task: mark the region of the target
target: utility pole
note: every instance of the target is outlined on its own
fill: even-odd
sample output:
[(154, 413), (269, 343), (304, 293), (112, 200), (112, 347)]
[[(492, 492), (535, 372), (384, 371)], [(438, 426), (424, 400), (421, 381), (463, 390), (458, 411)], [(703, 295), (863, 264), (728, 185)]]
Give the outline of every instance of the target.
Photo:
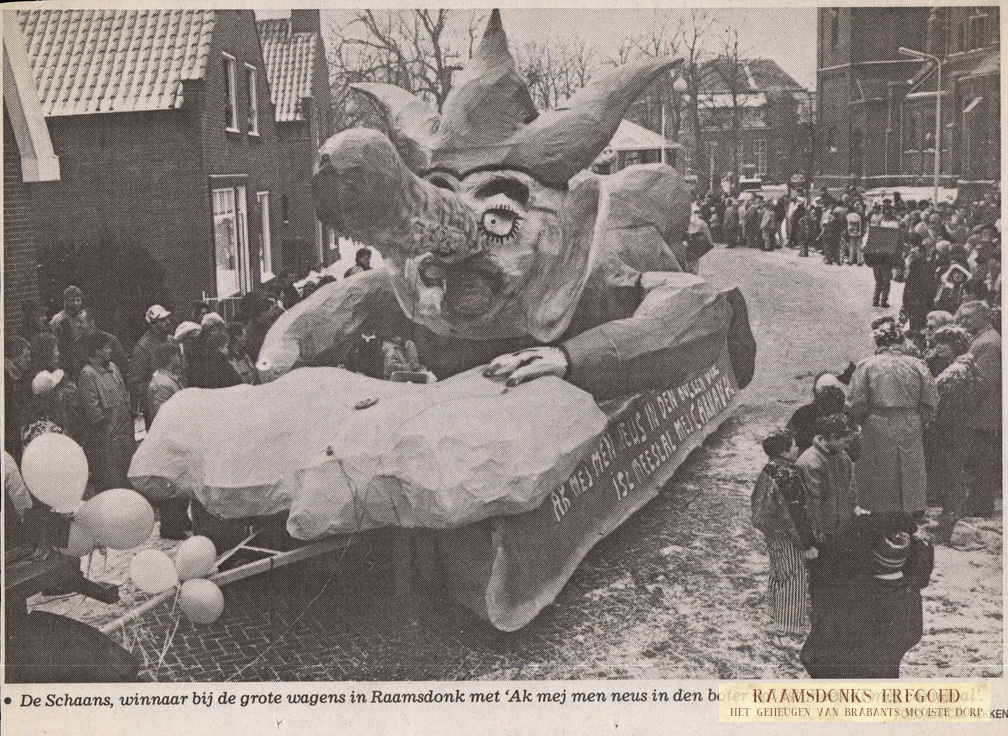
[(904, 47), (899, 47), (899, 54), (923, 61), (933, 61), (937, 68), (937, 77), (934, 146), (933, 202), (937, 205), (939, 193), (941, 160), (942, 122), (941, 113), (942, 91), (942, 67), (944, 62), (936, 56)]

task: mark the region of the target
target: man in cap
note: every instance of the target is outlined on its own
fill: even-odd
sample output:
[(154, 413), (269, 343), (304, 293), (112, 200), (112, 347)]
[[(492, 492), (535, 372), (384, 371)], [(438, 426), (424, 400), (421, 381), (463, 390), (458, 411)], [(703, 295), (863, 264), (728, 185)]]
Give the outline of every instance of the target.
[(64, 309), (54, 315), (50, 323), (50, 329), (57, 339), (57, 343), (65, 368), (74, 380), (86, 361), (81, 354), (83, 335), (83, 329), (80, 316), (83, 309), (83, 296), (81, 290), (76, 286), (71, 285), (65, 288), (63, 294)]
[(147, 402), (147, 390), (153, 374), (153, 354), (158, 346), (168, 341), (171, 330), (170, 312), (160, 305), (155, 304), (148, 309), (145, 316), (148, 328), (138, 341), (133, 350), (128, 371), (128, 377), (130, 392), (139, 411), (148, 425), (152, 419)]

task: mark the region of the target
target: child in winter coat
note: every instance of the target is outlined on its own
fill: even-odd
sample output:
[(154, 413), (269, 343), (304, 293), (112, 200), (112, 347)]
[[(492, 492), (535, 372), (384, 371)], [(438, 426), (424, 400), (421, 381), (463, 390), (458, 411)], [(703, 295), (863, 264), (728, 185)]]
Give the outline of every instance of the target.
[(801, 661), (812, 678), (898, 678), (901, 662), (906, 652), (920, 641), (924, 631), (921, 589), (928, 586), (933, 566), (933, 547), (915, 535), (916, 524), (909, 513), (885, 517), (861, 516), (840, 536), (833, 555), (816, 561), (811, 574), (812, 600), (812, 627), (801, 653)]
[(773, 432), (763, 440), (763, 448), (769, 458), (756, 483), (752, 496), (752, 523), (765, 535), (770, 559), (770, 571), (768, 596), (772, 607), (774, 626), (773, 643), (780, 648), (798, 652), (801, 637), (807, 632), (807, 585), (805, 561), (816, 557), (813, 530), (805, 511), (806, 494), (801, 475), (794, 465), (795, 446), (792, 434), (785, 429)]

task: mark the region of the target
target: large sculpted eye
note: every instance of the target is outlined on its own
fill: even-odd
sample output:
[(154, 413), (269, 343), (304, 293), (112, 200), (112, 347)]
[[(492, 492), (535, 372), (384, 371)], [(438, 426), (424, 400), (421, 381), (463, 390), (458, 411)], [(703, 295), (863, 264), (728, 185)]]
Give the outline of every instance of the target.
[(482, 216), (481, 225), (485, 233), (491, 238), (501, 242), (515, 235), (523, 218), (512, 208), (504, 204), (498, 204), (487, 209)]

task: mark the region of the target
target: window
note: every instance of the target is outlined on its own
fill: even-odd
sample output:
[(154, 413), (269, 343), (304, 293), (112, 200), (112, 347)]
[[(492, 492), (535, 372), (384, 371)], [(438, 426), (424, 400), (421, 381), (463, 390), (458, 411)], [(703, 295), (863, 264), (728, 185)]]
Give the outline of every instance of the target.
[(223, 58), (224, 77), (226, 89), (225, 92), (227, 96), (225, 102), (224, 124), (227, 130), (238, 132), (237, 94), (236, 81), (236, 58), (224, 53)]
[(256, 68), (250, 65), (245, 65), (245, 81), (247, 92), (248, 111), (247, 112), (247, 130), (250, 135), (259, 135), (257, 96), (257, 79)]
[(835, 49), (838, 43), (839, 27), (839, 11), (834, 9), (830, 11), (830, 43), (831, 49)]
[(248, 263), (246, 190), (243, 186), (212, 189), (216, 267), (217, 298), (222, 299), (249, 290), (252, 286)]
[(969, 17), (969, 34), (968, 41), (970, 49), (977, 49), (987, 46), (986, 27), (987, 15), (983, 13), (979, 13)]
[(259, 242), (260, 250), (260, 273), (263, 283), (274, 276), (271, 243), (269, 200), (269, 191), (257, 192), (260, 217), (260, 229)]
[(281, 201), (281, 208), (282, 220), (284, 224), (289, 224), (289, 201), (287, 195), (283, 193)]
[(754, 140), (754, 147), (756, 162), (757, 172), (760, 176), (767, 174), (767, 151), (766, 140), (760, 139)]

